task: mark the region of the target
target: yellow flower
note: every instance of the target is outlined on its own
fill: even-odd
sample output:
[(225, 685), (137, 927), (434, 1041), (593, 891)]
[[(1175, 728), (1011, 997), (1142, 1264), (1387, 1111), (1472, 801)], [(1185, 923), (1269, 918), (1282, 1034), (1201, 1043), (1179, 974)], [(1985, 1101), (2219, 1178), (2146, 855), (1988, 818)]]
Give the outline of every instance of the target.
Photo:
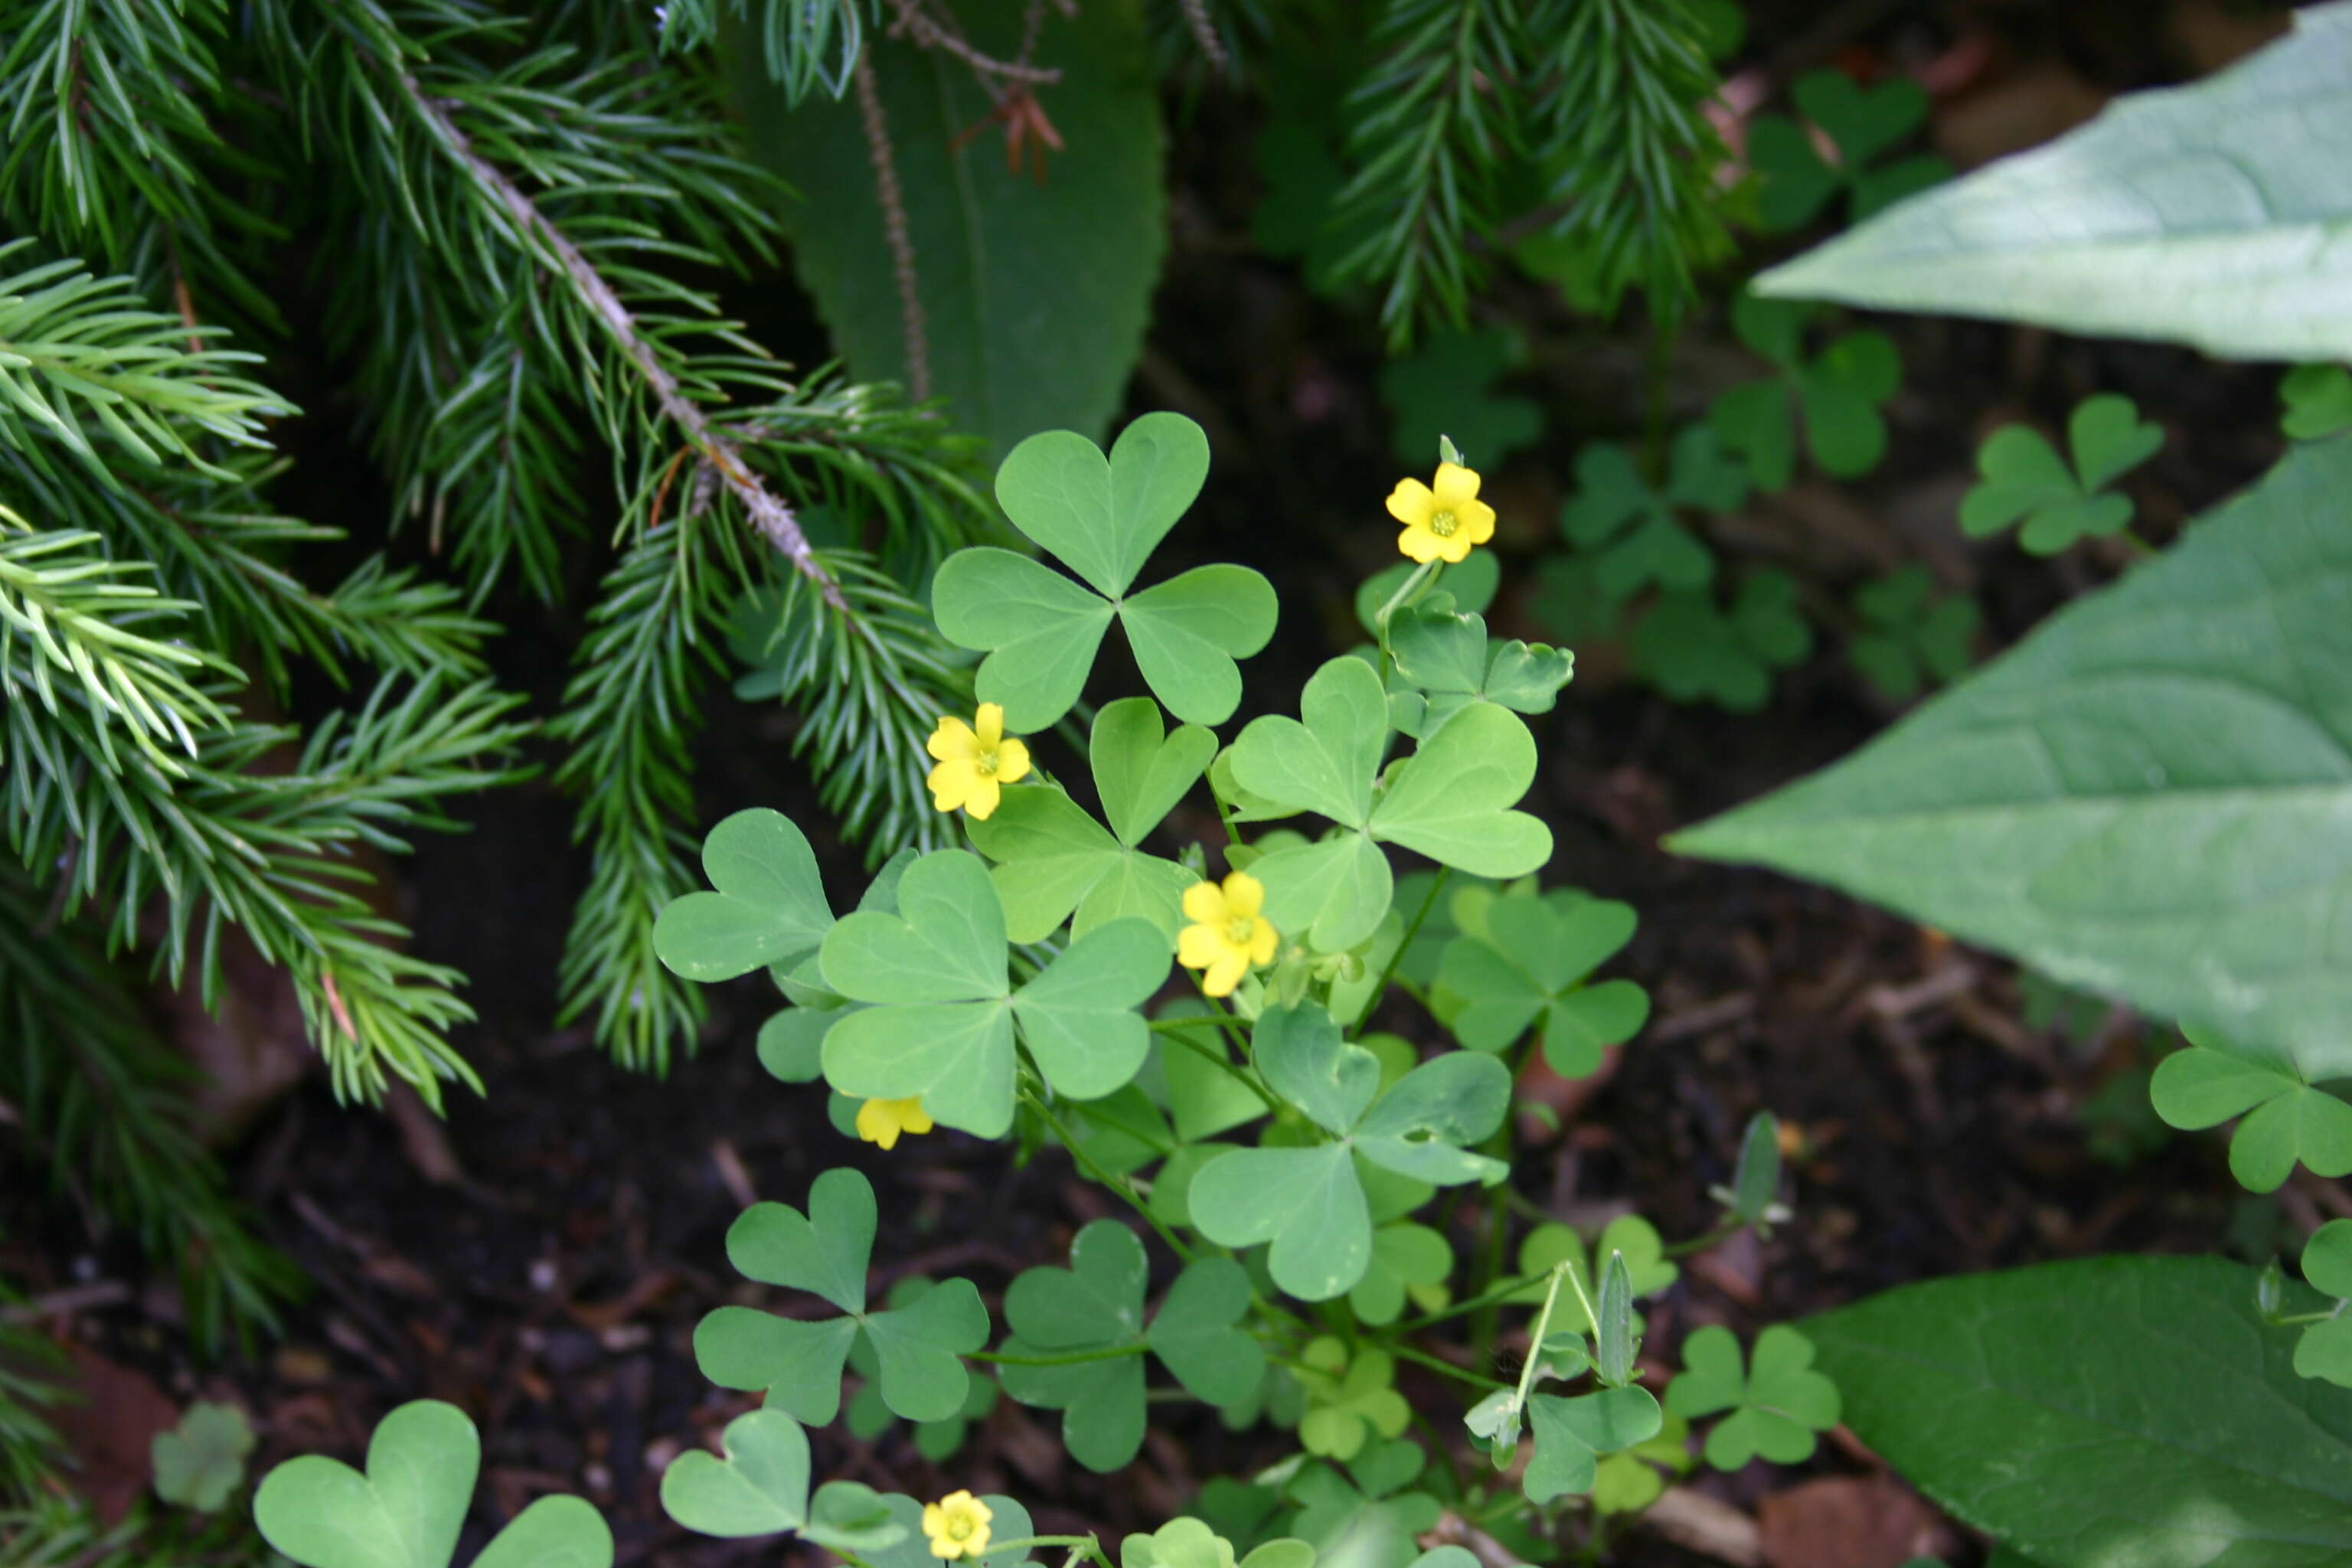
[(934, 1121), (925, 1110), (919, 1098), (887, 1100), (866, 1099), (856, 1115), (856, 1129), (861, 1140), (877, 1144), (885, 1151), (892, 1150), (902, 1133), (927, 1134), (934, 1130)]
[(950, 813), (962, 806), (973, 819), (987, 819), (999, 805), (1001, 784), (1016, 783), (1030, 772), (1029, 752), (1021, 741), (1003, 734), (1003, 712), (1000, 704), (982, 703), (971, 725), (954, 716), (942, 716), (926, 746), (929, 755), (939, 762), (927, 777), (938, 810)]
[(968, 1490), (959, 1490), (924, 1507), (921, 1522), (932, 1555), (944, 1560), (980, 1556), (987, 1551), (993, 1512)]
[(1280, 940), (1276, 929), (1260, 915), (1264, 896), (1263, 884), (1243, 871), (1229, 873), (1222, 886), (1204, 880), (1187, 889), (1182, 900), (1183, 913), (1192, 923), (1180, 931), (1178, 955), (1181, 965), (1205, 971), (1202, 984), (1206, 995), (1228, 996), (1249, 969), (1273, 961)]
[(1496, 516), (1493, 507), (1476, 499), (1481, 480), (1475, 470), (1453, 463), (1440, 463), (1433, 488), (1411, 477), (1401, 480), (1385, 502), (1391, 515), (1405, 526), (1398, 541), (1402, 553), (1420, 563), (1440, 559), (1450, 564), (1465, 561), (1473, 546), (1486, 542), (1493, 536)]

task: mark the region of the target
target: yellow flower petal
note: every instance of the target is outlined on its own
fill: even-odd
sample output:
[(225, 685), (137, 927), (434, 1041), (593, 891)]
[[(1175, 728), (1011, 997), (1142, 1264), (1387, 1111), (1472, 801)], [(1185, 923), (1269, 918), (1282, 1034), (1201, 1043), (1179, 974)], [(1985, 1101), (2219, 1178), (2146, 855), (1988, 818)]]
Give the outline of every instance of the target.
[(1451, 537), (1435, 537), (1435, 557), (1448, 564), (1457, 564), (1466, 558), (1475, 545), (1467, 528), (1458, 528)]
[(995, 776), (1000, 784), (1016, 783), (1029, 773), (1031, 766), (1030, 753), (1024, 743), (1018, 739), (1002, 738), (997, 745), (997, 763)]
[(933, 795), (935, 809), (943, 812), (952, 812), (963, 806), (980, 778), (973, 764), (968, 758), (941, 761), (927, 776), (927, 784)]
[(1399, 521), (1409, 526), (1424, 526), (1435, 509), (1436, 499), (1429, 488), (1417, 479), (1407, 478), (1400, 480), (1386, 500), (1386, 507), (1390, 514)]
[(1260, 919), (1255, 924), (1249, 948), (1249, 957), (1254, 966), (1261, 966), (1272, 962), (1279, 946), (1279, 931), (1270, 923)]
[(1464, 503), (1475, 500), (1479, 492), (1481, 479), (1475, 471), (1465, 467), (1450, 463), (1441, 463), (1436, 474), (1433, 488), (1436, 505), (1460, 511)]
[(1221, 924), (1198, 923), (1182, 927), (1178, 935), (1178, 953), (1180, 964), (1186, 968), (1207, 969), (1220, 959), (1228, 948)]
[(1399, 536), (1398, 546), (1402, 553), (1414, 562), (1424, 564), (1440, 556), (1447, 543), (1423, 526), (1408, 526)]
[(1265, 891), (1262, 882), (1244, 872), (1234, 871), (1224, 879), (1223, 889), (1229, 916), (1234, 918), (1255, 918), (1263, 907)]
[(982, 774), (974, 769), (964, 804), (968, 816), (976, 820), (985, 820), (994, 812), (1000, 801), (1001, 794), (999, 780), (996, 776)]
[(1204, 880), (1192, 885), (1182, 894), (1181, 910), (1187, 920), (1209, 925), (1221, 925), (1229, 918), (1227, 893), (1215, 883)]
[(1249, 968), (1249, 955), (1246, 951), (1236, 947), (1228, 947), (1216, 962), (1208, 967), (1202, 983), (1202, 993), (1213, 997), (1223, 997), (1230, 994)]
[(979, 705), (976, 714), (975, 733), (980, 747), (982, 751), (996, 747), (1003, 737), (1003, 711), (1001, 704), (985, 702)]
[(942, 716), (927, 742), (927, 751), (931, 757), (941, 762), (968, 760), (976, 756), (981, 749), (971, 728), (961, 720), (952, 716)]
[(1483, 544), (1492, 538), (1495, 529), (1496, 514), (1492, 507), (1482, 501), (1468, 500), (1457, 504), (1455, 510), (1462, 526), (1462, 532), (1473, 544)]

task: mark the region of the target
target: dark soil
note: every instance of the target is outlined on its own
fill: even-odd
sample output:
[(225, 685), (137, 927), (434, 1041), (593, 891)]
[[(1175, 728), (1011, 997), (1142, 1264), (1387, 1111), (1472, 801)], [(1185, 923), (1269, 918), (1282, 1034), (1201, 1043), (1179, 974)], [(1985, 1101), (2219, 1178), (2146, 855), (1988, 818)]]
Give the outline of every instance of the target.
[[(463, 1180), (436, 1184), (383, 1113), (339, 1107), (315, 1080), (272, 1110), (232, 1157), (266, 1229), (319, 1283), (280, 1342), (212, 1368), (191, 1365), (136, 1302), (87, 1316), (82, 1331), (182, 1392), (234, 1393), (263, 1425), (262, 1462), (309, 1447), (355, 1454), (371, 1423), (399, 1401), (430, 1394), (467, 1407), (486, 1437), (483, 1531), (541, 1490), (578, 1490), (605, 1510), (627, 1563), (709, 1566), (774, 1557), (772, 1542), (713, 1543), (669, 1525), (655, 1500), (662, 1465), (747, 1405), (696, 1372), (689, 1335), (714, 1304), (764, 1299), (727, 1266), (723, 1232), (751, 1195), (799, 1203), (816, 1172), (846, 1162), (869, 1173), (881, 1194), (885, 1273), (965, 1271), (989, 1294), (1112, 1207), (1055, 1153), (1013, 1170), (1004, 1149), (950, 1135), (912, 1140), (887, 1156), (836, 1133), (818, 1090), (777, 1085), (755, 1063), (751, 1036), (775, 1002), (763, 982), (719, 988), (700, 1050), (656, 1079), (614, 1068), (580, 1028), (553, 1027), (555, 962), (585, 868), (566, 801), (541, 782), (467, 807), (467, 835), (422, 843), (401, 884), (421, 954), (464, 968), (482, 1022), (459, 1040), (488, 1091), (452, 1104), (446, 1134)], [(1913, 1279), (2104, 1250), (2211, 1251), (2258, 1236), (2266, 1212), (2242, 1213), (2212, 1140), (2133, 1142), (2135, 1122), (2084, 1110), (2107, 1079), (2146, 1061), (2139, 1026), (2117, 1017), (2073, 1040), (2026, 1024), (2009, 966), (1826, 891), (1670, 856), (1658, 837), (1853, 751), (1888, 720), (1828, 640), (1754, 717), (1669, 704), (1618, 679), (1612, 649), (1580, 647), (1580, 678), (1538, 730), (1545, 761), (1535, 800), (1560, 844), (1549, 878), (1635, 904), (1642, 933), (1612, 969), (1650, 988), (1654, 1021), (1560, 1134), (1524, 1149), (1516, 1184), (1548, 1213), (1586, 1222), (1634, 1205), (1673, 1238), (1707, 1229), (1747, 1118), (1768, 1108), (1789, 1128), (1794, 1222), (1696, 1259), (1650, 1318), (1654, 1355), (1703, 1321), (1752, 1331)], [(1210, 425), (1217, 458), (1209, 493), (1171, 551), (1261, 567), (1282, 593), (1282, 636), (1250, 668), (1254, 709), (1289, 708), (1307, 670), (1345, 646), (1353, 584), (1391, 557), (1379, 504), (1394, 468), (1376, 394), (1378, 343), (1276, 267), (1231, 258), (1249, 202), (1245, 133), (1211, 113), (1178, 148), (1179, 237), (1129, 413), (1175, 405)], [(1738, 559), (1782, 562), (1841, 598), (1853, 581), (1918, 552), (1981, 595), (1991, 651), (2119, 564), (2091, 552), (2048, 564), (1959, 541), (1949, 520), (1978, 435), (2001, 417), (2052, 418), (2093, 388), (2128, 392), (2173, 437), (2134, 490), (2158, 537), (2258, 471), (2273, 451), (2273, 376), (2149, 347), (2073, 342), (2009, 328), (1896, 320), (1907, 369), (1891, 460), (1872, 479), (1832, 496), (1811, 485), (1739, 521), (1719, 542)], [(961, 1486), (1030, 1499), (1041, 1529), (1122, 1532), (1181, 1509), (1200, 1479), (1279, 1456), (1282, 1437), (1234, 1439), (1192, 1406), (1174, 1405), (1131, 1471), (1098, 1479), (1067, 1464), (1045, 1415), (1001, 1403), (983, 1436), (943, 1470), (919, 1460), (901, 1428), (871, 1444), (819, 1433), (818, 1472), (929, 1497)], [(1537, 637), (1523, 595), (1580, 440), (1639, 430), (1641, 332), (1577, 321), (1534, 295), (1507, 303), (1548, 345), (1520, 386), (1552, 411), (1550, 444), (1489, 479), (1512, 527), (1503, 630)], [(699, 750), (702, 819), (769, 804), (824, 836), (783, 714), (714, 693)], [(1943, 12), (1864, 6), (1891, 19), (1811, 45), (1797, 6), (1757, 18), (1794, 49), (1905, 52), (1949, 37)], [(2166, 68), (2027, 6), (2012, 40), (2024, 58), (2104, 60), (2103, 86), (2135, 84)], [(551, 708), (575, 631), (516, 605), (503, 674)], [(1712, 315), (1684, 333), (1669, 398), (1681, 417), (1748, 369)], [(768, 339), (823, 356), (803, 307), (762, 282)], [(1743, 1509), (1800, 1478), (1759, 1467), (1693, 1483)], [(1648, 1566), (1706, 1560), (1637, 1530), (1612, 1560)], [(1804, 1473), (1866, 1474), (1858, 1445), (1832, 1442)], [(1456, 1394), (1416, 1380), (1409, 1387), (1444, 1428)], [(837, 847), (827, 868), (838, 905), (858, 873)], [(1433, 1039), (1433, 1025), (1401, 1005), (1391, 1026)]]

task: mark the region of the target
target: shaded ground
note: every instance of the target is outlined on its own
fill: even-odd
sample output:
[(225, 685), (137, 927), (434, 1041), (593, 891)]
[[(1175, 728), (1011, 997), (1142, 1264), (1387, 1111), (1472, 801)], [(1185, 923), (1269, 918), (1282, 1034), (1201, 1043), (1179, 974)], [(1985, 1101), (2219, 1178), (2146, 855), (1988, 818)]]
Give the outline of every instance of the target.
[[(751, 1034), (774, 1004), (763, 983), (719, 989), (703, 1050), (658, 1081), (618, 1072), (575, 1030), (551, 1030), (556, 959), (583, 869), (565, 803), (540, 784), (479, 804), (467, 837), (423, 844), (402, 889), (422, 954), (465, 968), (483, 1022), (461, 1041), (489, 1092), (452, 1108), (444, 1149), (405, 1143), (394, 1120), (341, 1109), (313, 1082), (268, 1116), (235, 1156), (236, 1177), (274, 1237), (320, 1281), (284, 1342), (213, 1371), (192, 1368), (137, 1300), (85, 1315), (81, 1331), (181, 1394), (233, 1392), (264, 1422), (264, 1461), (306, 1447), (352, 1452), (392, 1404), (434, 1394), (474, 1411), (485, 1433), (488, 1495), (501, 1517), (543, 1489), (579, 1490), (613, 1520), (624, 1563), (705, 1566), (774, 1556), (772, 1543), (712, 1543), (669, 1526), (654, 1500), (661, 1466), (747, 1405), (701, 1380), (688, 1343), (695, 1321), (720, 1301), (761, 1300), (725, 1263), (724, 1228), (754, 1196), (799, 1201), (816, 1171), (850, 1162), (882, 1192), (886, 1271), (966, 1271), (990, 1293), (1108, 1207), (1055, 1155), (1009, 1173), (1004, 1151), (952, 1135), (913, 1141), (887, 1157), (833, 1131), (817, 1092), (778, 1086), (752, 1060)], [(2112, 1079), (2143, 1062), (2129, 1025), (2094, 1027), (2087, 1046), (2027, 1025), (2008, 967), (1826, 892), (1665, 855), (1657, 837), (1849, 752), (1887, 718), (1828, 643), (1752, 718), (1671, 705), (1617, 680), (1611, 649), (1580, 647), (1580, 679), (1538, 730), (1545, 761), (1535, 800), (1560, 843), (1550, 878), (1636, 904), (1643, 931), (1612, 969), (1651, 989), (1654, 1022), (1560, 1136), (1528, 1149), (1516, 1184), (1549, 1214), (1585, 1223), (1634, 1204), (1672, 1238), (1706, 1229), (1746, 1118), (1769, 1107), (1791, 1125), (1795, 1223), (1697, 1259), (1650, 1318), (1654, 1349), (1706, 1321), (1751, 1331), (1912, 1279), (2109, 1249), (2208, 1251), (2258, 1236), (2264, 1213), (2241, 1208), (2211, 1140), (2137, 1143), (2146, 1094)], [(1230, 260), (1232, 230), (1246, 219), (1241, 129), (1211, 123), (1181, 153), (1179, 242), (1132, 411), (1175, 405), (1210, 424), (1217, 457), (1210, 492), (1171, 551), (1247, 562), (1274, 576), (1285, 605), (1280, 640), (1250, 668), (1254, 707), (1290, 707), (1307, 670), (1345, 644), (1353, 582), (1391, 557), (1378, 503), (1391, 473), (1373, 344), (1275, 268)], [(2273, 377), (2150, 348), (2074, 343), (1995, 327), (1892, 321), (1908, 366), (1891, 460), (1871, 481), (1833, 493), (1810, 484), (1734, 521), (1717, 542), (1837, 586), (1917, 552), (1981, 594), (1993, 648), (2115, 567), (2093, 555), (2046, 564), (1959, 544), (1949, 520), (1977, 435), (2003, 417), (2054, 416), (2090, 389), (2128, 392), (2174, 438), (2132, 488), (2156, 536), (2258, 470), (2272, 452)], [(1280, 1454), (1281, 1438), (1235, 1440), (1184, 1405), (1129, 1474), (1098, 1479), (1066, 1464), (1046, 1414), (1000, 1405), (982, 1440), (939, 1471), (895, 1431), (871, 1445), (819, 1434), (819, 1472), (919, 1494), (1002, 1488), (1033, 1500), (1040, 1528), (1121, 1531), (1181, 1508), (1200, 1478)], [(1554, 334), (1520, 384), (1555, 420), (1543, 451), (1492, 477), (1514, 550), (1499, 631), (1532, 637), (1522, 595), (1580, 440), (1636, 426), (1641, 349), (1528, 298), (1522, 323)], [(718, 700), (701, 746), (704, 820), (749, 805), (779, 805), (815, 827), (782, 714)], [(1750, 373), (1711, 319), (1686, 334), (1669, 387), (1678, 416)], [(1696, 1484), (1743, 1510), (1805, 1477), (1869, 1474), (1868, 1456), (1834, 1442), (1798, 1474), (1759, 1468)], [(507, 638), (507, 678), (552, 701), (568, 627)], [(1634, 1534), (1614, 1560), (1642, 1565), (1705, 1561), (1654, 1534)], [(2023, 44), (2063, 62), (2084, 52), (2080, 22)], [(1888, 50), (1936, 45), (1933, 26), (1885, 23)], [(2114, 55), (2108, 85), (2151, 73), (2137, 55)], [(1430, 1411), (1458, 1404), (1450, 1388), (1408, 1384)], [(766, 322), (772, 341), (814, 342), (790, 320)]]

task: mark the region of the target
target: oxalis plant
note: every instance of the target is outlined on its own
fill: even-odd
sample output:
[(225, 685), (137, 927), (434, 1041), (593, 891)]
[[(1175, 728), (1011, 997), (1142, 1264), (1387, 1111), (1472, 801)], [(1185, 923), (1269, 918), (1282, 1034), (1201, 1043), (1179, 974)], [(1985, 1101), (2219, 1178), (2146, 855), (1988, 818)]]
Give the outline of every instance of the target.
[[(797, 1202), (758, 1202), (730, 1228), (729, 1260), (781, 1307), (720, 1306), (693, 1336), (704, 1374), (760, 1402), (663, 1476), (663, 1505), (686, 1528), (722, 1538), (791, 1534), (866, 1568), (1057, 1553), (1111, 1568), (1098, 1536), (1038, 1536), (1020, 1500), (960, 1489), (927, 1500), (814, 1478), (808, 1429), (843, 1421), (868, 1436), (900, 1419), (944, 1463), (998, 1395), (1050, 1413), (1076, 1462), (1109, 1473), (1136, 1458), (1151, 1415), (1289, 1432), (1288, 1458), (1204, 1488), (1190, 1514), (1116, 1545), (1120, 1568), (1307, 1568), (1317, 1560), (1440, 1568), (1591, 1553), (1688, 1467), (1695, 1422), (1713, 1465), (1805, 1459), (1840, 1399), (1794, 1329), (1692, 1334), (1679, 1375), (1643, 1357), (1640, 1301), (1675, 1283), (1681, 1257), (1778, 1218), (1779, 1143), (1769, 1116), (1750, 1127), (1720, 1226), (1675, 1244), (1631, 1214), (1593, 1237), (1551, 1221), (1510, 1189), (1514, 1079), (1530, 1057), (1586, 1075), (1645, 1021), (1648, 998), (1631, 980), (1591, 978), (1633, 934), (1626, 905), (1537, 881), (1553, 853), (1549, 828), (1520, 808), (1538, 763), (1526, 716), (1549, 711), (1573, 670), (1566, 650), (1495, 638), (1447, 585), (1493, 532), (1496, 515), (1450, 442), (1432, 483), (1403, 479), (1386, 500), (1404, 563), (1367, 587), (1367, 643), (1315, 671), (1297, 707), (1219, 735), (1242, 703), (1241, 661), (1274, 635), (1276, 595), (1256, 572), (1223, 563), (1152, 580), (1149, 557), (1200, 492), (1210, 455), (1199, 426), (1164, 412), (1129, 425), (1108, 454), (1068, 431), (1021, 442), (997, 474), (997, 499), (1039, 555), (973, 547), (945, 562), (933, 594), (940, 630), (978, 654), (976, 712), (939, 718), (927, 784), (966, 842), (889, 859), (863, 889), (827, 889), (803, 829), (773, 810), (746, 810), (717, 825), (703, 848), (710, 889), (669, 904), (656, 928), (662, 961), (697, 982), (767, 971), (788, 1004), (759, 1031), (760, 1059), (783, 1083), (829, 1094), (835, 1126), (885, 1151), (947, 1130), (1006, 1143), (1014, 1161), (1055, 1144), (1129, 1212), (1078, 1229), (1064, 1259), (1025, 1270), (992, 1298), (968, 1278), (901, 1280), (878, 1300), (868, 1283), (884, 1215), (868, 1177), (846, 1165), (821, 1173)], [(309, 1568), (437, 1568), (449, 1557), (473, 1483), (478, 1439), (462, 1414), (429, 1401), (399, 1409), (378, 1428), (364, 1473), (320, 1456), (280, 1466), (256, 1499), (263, 1532)], [(612, 1538), (588, 1504), (551, 1497), (514, 1518), (478, 1563), (604, 1568)], [(1115, 622), (1147, 689), (1086, 711), (1080, 696)], [(1187, 800), (1213, 805), (1222, 837), (1188, 842), (1172, 826)], [(1402, 1366), (1423, 1368), (1454, 1399), (1406, 1398)], [(1417, 1039), (1370, 1026), (1421, 1017)]]

